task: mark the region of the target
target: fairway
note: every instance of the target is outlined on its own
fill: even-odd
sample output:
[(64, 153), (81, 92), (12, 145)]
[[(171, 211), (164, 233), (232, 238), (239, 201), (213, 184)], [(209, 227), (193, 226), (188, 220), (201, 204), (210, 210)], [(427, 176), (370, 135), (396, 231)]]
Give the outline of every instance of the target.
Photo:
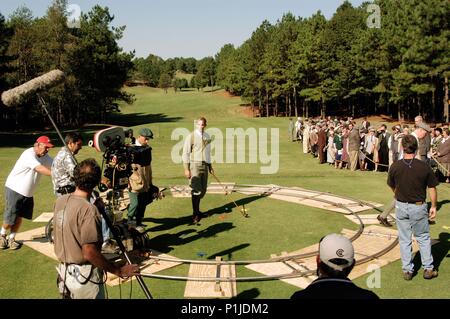
[[(279, 130), (279, 140), (269, 142), (279, 143), (278, 171), (274, 174), (261, 174), (261, 168), (270, 165), (259, 160), (249, 164), (249, 152), (257, 146), (245, 144), (245, 163), (237, 163), (236, 153), (233, 162), (226, 162), (224, 153), (222, 163), (212, 163), (220, 181), (241, 184), (294, 186), (385, 204), (391, 201), (392, 193), (386, 184), (387, 173), (338, 170), (326, 164), (320, 165), (317, 159), (301, 151), (301, 144), (288, 141), (288, 118), (250, 118), (240, 97), (230, 97), (222, 92), (184, 91), (175, 93), (170, 89), (166, 95), (163, 90), (144, 87), (133, 87), (126, 90), (135, 95), (136, 101), (131, 105), (121, 105), (121, 112), (108, 117), (107, 124), (133, 127), (136, 136), (139, 128), (148, 127), (153, 131), (154, 139), (150, 141), (153, 158), (153, 183), (160, 187), (187, 184), (182, 165), (172, 161), (172, 149), (181, 139), (172, 139), (173, 130), (182, 128), (193, 130), (193, 121), (201, 115), (208, 119), (208, 129), (214, 128), (224, 132), (230, 128)], [(190, 225), (192, 211), (190, 198), (174, 198), (166, 190), (166, 198), (147, 206), (144, 222), (148, 227), (152, 248), (178, 258), (212, 260), (217, 256), (222, 256), (223, 260), (268, 259), (271, 254), (279, 254), (284, 251), (294, 251), (314, 244), (327, 233), (340, 232), (343, 228), (356, 230), (357, 226), (340, 214), (259, 196), (248, 196), (236, 193), (228, 195), (207, 195), (201, 203), (202, 211), (211, 211), (211, 216), (201, 221), (200, 225)], [(403, 281), (400, 260), (381, 268), (381, 287), (371, 289), (382, 298), (450, 298), (448, 287), (450, 280), (450, 188), (449, 184), (440, 184), (438, 188), (438, 214), (436, 224), (430, 226), (432, 238), (441, 240), (433, 248), (435, 265), (439, 270), (439, 277), (431, 281), (422, 280), (421, 272), (410, 282)], [(55, 262), (24, 245), (19, 251), (4, 250), (0, 252), (0, 298), (57, 298)], [(20, 153), (31, 145), (36, 136), (30, 132), (17, 135), (1, 134), (0, 157), (0, 182), (2, 186)], [(237, 287), (238, 298), (288, 298), (299, 288), (280, 281), (238, 282)], [(183, 298), (186, 282), (155, 279), (144, 279), (154, 298)], [(42, 177), (35, 199), (34, 218), (53, 209), (54, 198), (50, 178)], [(108, 287), (109, 298), (145, 298), (135, 281), (119, 287)], [(76, 157), (80, 160), (93, 156), (101, 163), (102, 154), (85, 145)], [(188, 266), (182, 265), (160, 272), (167, 275), (187, 276)], [(237, 266), (236, 271), (239, 277), (259, 275), (243, 266)], [(244, 218), (232, 202), (244, 203), (251, 218)], [(97, 128), (89, 125), (82, 129), (86, 144)], [(25, 221), (20, 231), (40, 227), (46, 224)], [(356, 284), (366, 289), (367, 275), (356, 279)], [(4, 210), (4, 195), (2, 190), (0, 197), (0, 216)], [(46, 133), (60, 146), (54, 131)], [(49, 152), (54, 157), (60, 148), (56, 147)], [(421, 262), (418, 254), (415, 258), (416, 266)], [(363, 213), (374, 214), (374, 209)], [(216, 182), (210, 175), (209, 182)]]

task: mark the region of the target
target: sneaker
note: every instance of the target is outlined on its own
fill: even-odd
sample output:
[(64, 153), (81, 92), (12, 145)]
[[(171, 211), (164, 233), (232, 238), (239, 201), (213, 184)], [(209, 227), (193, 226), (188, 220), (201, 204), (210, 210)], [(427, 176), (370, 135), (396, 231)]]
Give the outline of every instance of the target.
[(386, 219), (388, 218), (384, 218), (380, 216), (382, 215), (378, 215), (377, 218), (377, 219), (383, 226), (388, 227), (392, 227), (392, 224)]
[(438, 276), (438, 271), (434, 269), (425, 269), (423, 274), (423, 278), (426, 279), (432, 279)]
[(193, 224), (198, 224), (200, 222), (201, 218), (201, 217), (197, 215), (193, 217)]
[(404, 272), (403, 275), (404, 280), (408, 281), (412, 280), (413, 274), (412, 272)]
[(6, 236), (1, 235), (0, 238), (0, 247), (1, 249), (5, 249), (8, 248), (8, 238), (7, 240)]
[(14, 239), (10, 239), (9, 242), (9, 248), (13, 250), (17, 250), (17, 249), (21, 248), (22, 244), (22, 243), (19, 242)]

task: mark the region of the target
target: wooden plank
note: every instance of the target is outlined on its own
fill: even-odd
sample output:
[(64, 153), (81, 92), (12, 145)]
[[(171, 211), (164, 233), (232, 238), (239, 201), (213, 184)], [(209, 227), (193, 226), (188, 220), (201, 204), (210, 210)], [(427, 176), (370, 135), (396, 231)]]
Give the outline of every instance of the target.
[(45, 233), (45, 226), (37, 228), (31, 230), (19, 233), (16, 236), (16, 240), (23, 242), (23, 244), (57, 261), (56, 255), (55, 254), (53, 245), (48, 242), (46, 238), (42, 238), (32, 239), (38, 237)]
[[(186, 284), (184, 296), (186, 298), (230, 298), (235, 297), (237, 293), (236, 286), (236, 281), (227, 282), (223, 281), (220, 282), (220, 291), (216, 291), (216, 282), (212, 281), (198, 281), (188, 280)], [(217, 273), (217, 265), (211, 265), (191, 264), (188, 276), (191, 277), (215, 277)], [(236, 277), (235, 265), (220, 265), (220, 278), (224, 278), (228, 277), (232, 278)]]
[[(377, 219), (378, 214), (363, 214), (365, 215), (359, 214), (361, 215), (358, 215), (362, 221), (364, 225), (379, 225), (380, 223)], [(353, 215), (345, 215), (345, 217), (354, 223), (359, 225), (360, 222), (359, 221), (357, 217)], [(388, 221), (391, 223), (395, 223), (395, 218), (388, 216)]]
[(232, 193), (234, 189), (235, 183), (224, 182), (223, 181), (222, 186), (218, 183), (210, 183), (207, 188), (207, 193), (212, 194), (218, 194), (225, 195), (225, 190), (227, 193), (228, 194)]
[(178, 198), (191, 197), (191, 189), (189, 186), (185, 185), (174, 185), (176, 186), (172, 186), (168, 189), (170, 190), (172, 196)]
[(52, 212), (43, 212), (42, 214), (37, 217), (37, 218), (33, 220), (33, 222), (37, 222), (48, 223), (53, 217), (54, 213)]

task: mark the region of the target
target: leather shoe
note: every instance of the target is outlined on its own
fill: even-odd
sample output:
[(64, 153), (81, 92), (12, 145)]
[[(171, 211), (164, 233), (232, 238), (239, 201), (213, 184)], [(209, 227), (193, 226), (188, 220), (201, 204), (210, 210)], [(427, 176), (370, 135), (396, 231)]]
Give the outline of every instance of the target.
[(386, 219), (388, 218), (384, 218), (380, 216), (382, 215), (378, 215), (377, 218), (377, 219), (383, 226), (388, 227), (392, 227), (392, 224)]
[(412, 272), (404, 272), (403, 275), (404, 280), (408, 281), (412, 280), (413, 274)]
[(438, 276), (438, 271), (434, 269), (426, 269), (425, 271), (424, 269), (423, 278), (426, 279), (432, 279)]
[(201, 218), (201, 216), (197, 215), (193, 217), (193, 224), (196, 224), (200, 222)]

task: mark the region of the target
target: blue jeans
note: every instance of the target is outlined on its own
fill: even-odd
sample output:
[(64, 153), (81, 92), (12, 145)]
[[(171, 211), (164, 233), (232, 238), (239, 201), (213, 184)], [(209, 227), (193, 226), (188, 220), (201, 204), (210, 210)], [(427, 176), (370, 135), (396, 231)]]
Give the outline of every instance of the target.
[(433, 258), (431, 252), (431, 242), (429, 230), (427, 203), (420, 205), (404, 203), (396, 201), (395, 206), (396, 210), (397, 224), (403, 272), (413, 272), (414, 268), (412, 261), (412, 235), (413, 233), (418, 243), (421, 256), (422, 265), (424, 269), (433, 269)]

